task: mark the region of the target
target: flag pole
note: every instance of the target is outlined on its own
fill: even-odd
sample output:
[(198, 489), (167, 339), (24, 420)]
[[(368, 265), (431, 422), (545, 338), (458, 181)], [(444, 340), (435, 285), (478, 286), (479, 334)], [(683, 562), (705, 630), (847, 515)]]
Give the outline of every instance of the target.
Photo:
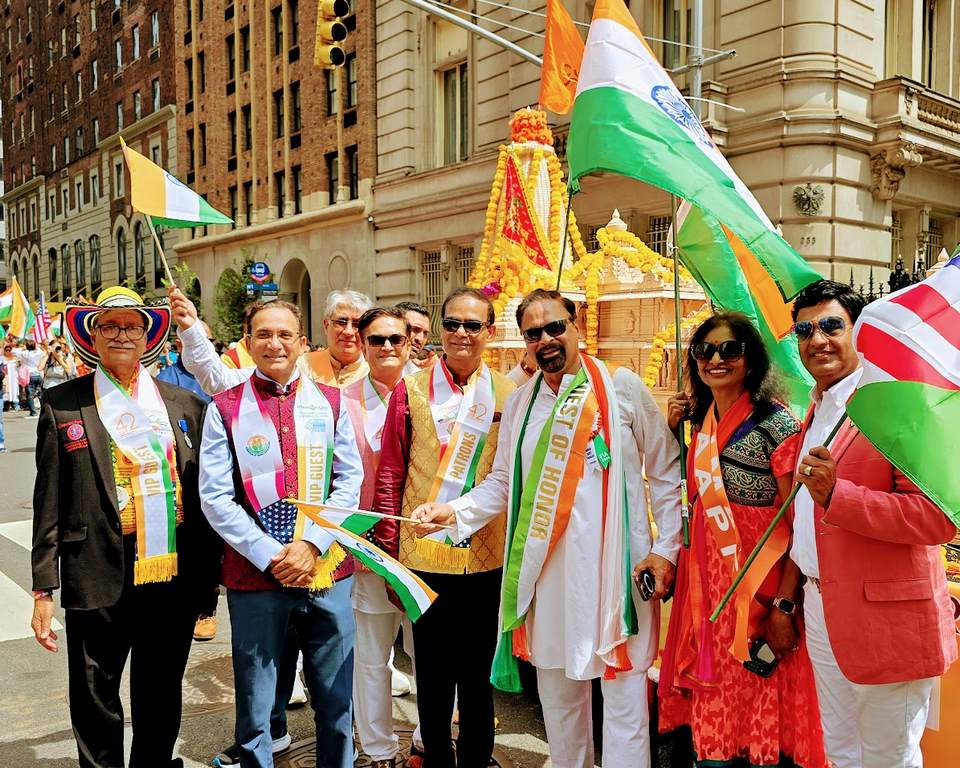
[(568, 196), (568, 200), (566, 209), (564, 230), (559, 259), (557, 273), (557, 277), (556, 290), (559, 291), (562, 277), (562, 272), (564, 265), (566, 247), (569, 233), (570, 221), (569, 217), (572, 204), (572, 189), (568, 186), (567, 192)]
[[(742, 567), (736, 575), (733, 581), (710, 616), (710, 621), (715, 622), (724, 608), (731, 598), (775, 528), (784, 515), (802, 486), (801, 482), (797, 482), (777, 513), (774, 517), (750, 554)], [(844, 412), (825, 440), (823, 447), (828, 447), (847, 418), (846, 412)]]
[(167, 280), (171, 286), (176, 286), (175, 282), (164, 253), (163, 247), (156, 232), (151, 216), (145, 215), (146, 220), (164, 268)]
[[(683, 374), (681, 328), (681, 305), (679, 275), (680, 264), (677, 231), (677, 222), (678, 208), (676, 195), (671, 195), (672, 207), (672, 225), (673, 233), (672, 254), (674, 261), (673, 283), (675, 308), (675, 347), (677, 374), (677, 394), (681, 393), (683, 389)], [(690, 545), (690, 509), (687, 486), (686, 450), (685, 441), (685, 419), (681, 418), (677, 426), (677, 438), (679, 446), (682, 536), (683, 546), (688, 549)]]

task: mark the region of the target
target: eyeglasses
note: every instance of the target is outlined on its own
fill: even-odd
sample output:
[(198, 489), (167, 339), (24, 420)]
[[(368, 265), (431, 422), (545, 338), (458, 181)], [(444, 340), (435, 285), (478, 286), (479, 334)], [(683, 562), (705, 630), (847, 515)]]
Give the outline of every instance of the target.
[(137, 341), (143, 338), (146, 331), (145, 326), (119, 326), (115, 324), (106, 324), (96, 326), (96, 331), (108, 340), (113, 340), (117, 338), (121, 332), (125, 332), (127, 339), (133, 341)]
[(365, 341), (373, 347), (383, 347), (388, 341), (392, 347), (403, 347), (409, 339), (405, 336), (400, 334), (392, 334), (387, 336), (375, 334), (370, 334), (366, 336)]
[(707, 342), (699, 342), (692, 346), (692, 355), (696, 360), (705, 361), (712, 360), (715, 354), (719, 353), (720, 359), (724, 361), (730, 361), (738, 359), (744, 355), (746, 350), (746, 343), (738, 340), (726, 340), (717, 345)]
[(796, 336), (799, 341), (805, 341), (811, 338), (817, 327), (825, 337), (835, 337), (839, 335), (843, 332), (847, 325), (846, 321), (842, 317), (836, 316), (827, 316), (814, 321), (799, 321), (794, 324), (793, 329)]
[(346, 330), (351, 328), (355, 330), (359, 330), (359, 322), (348, 318), (334, 318), (332, 323), (342, 329)]
[(472, 336), (479, 334), (488, 324), (478, 320), (459, 320), (454, 318), (444, 317), (441, 323), (443, 330), (450, 333), (457, 333), (461, 326), (467, 334)]
[(552, 338), (556, 338), (564, 334), (569, 320), (564, 318), (556, 320), (539, 327), (533, 327), (522, 331), (522, 335), (525, 341), (531, 343), (537, 342), (541, 340), (544, 331)]

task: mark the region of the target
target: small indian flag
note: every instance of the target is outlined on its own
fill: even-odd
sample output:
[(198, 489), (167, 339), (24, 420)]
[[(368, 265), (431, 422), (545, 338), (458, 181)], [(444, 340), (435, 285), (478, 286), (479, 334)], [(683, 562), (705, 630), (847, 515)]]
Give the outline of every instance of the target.
[(121, 145), (130, 174), (131, 205), (134, 210), (151, 217), (154, 224), (175, 228), (182, 228), (208, 224), (230, 224), (233, 220), (212, 207), (199, 195), (155, 163), (127, 146), (121, 137)]
[(344, 523), (349, 524), (351, 516), (356, 523), (360, 518), (374, 518), (374, 523), (378, 518), (372, 515), (355, 514), (344, 517), (327, 509), (322, 509), (317, 505), (294, 502), (302, 512), (315, 523), (325, 529), (343, 547), (374, 573), (380, 575), (397, 595), (411, 621), (416, 622), (430, 606), (437, 596), (422, 580), (377, 546), (326, 518), (334, 515)]
[(7, 326), (7, 333), (17, 338), (24, 338), (34, 326), (36, 321), (33, 311), (16, 278), (14, 277), (10, 288), (0, 294), (0, 323)]

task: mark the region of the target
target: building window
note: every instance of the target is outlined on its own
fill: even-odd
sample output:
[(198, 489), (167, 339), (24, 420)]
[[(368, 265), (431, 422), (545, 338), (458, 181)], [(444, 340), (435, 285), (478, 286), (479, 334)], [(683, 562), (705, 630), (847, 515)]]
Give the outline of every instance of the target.
[(65, 300), (72, 295), (72, 280), (71, 275), (72, 269), (71, 264), (72, 258), (70, 248), (66, 243), (61, 246), (61, 266), (62, 294)]
[(89, 239), (90, 267), (91, 295), (94, 295), (99, 292), (102, 283), (101, 274), (101, 266), (100, 239), (98, 235), (92, 235)]
[(237, 223), (236, 224), (239, 213), (238, 208), (238, 188), (234, 185), (229, 187), (230, 216), (233, 221), (231, 225), (231, 229), (236, 229)]
[(75, 130), (75, 140), (76, 152), (78, 157), (83, 155), (84, 150), (84, 141), (83, 128), (78, 126)]
[(253, 206), (253, 186), (252, 181), (247, 181), (243, 183), (244, 209), (244, 214), (245, 224), (248, 226), (252, 224)]
[(79, 71), (75, 73), (75, 77), (76, 99), (78, 103), (82, 100), (82, 72)]
[(446, 288), (440, 250), (421, 251), (420, 258), (420, 271), (421, 285), (420, 294), (424, 306), (429, 312), (431, 320), (431, 338), (438, 338), (441, 318), (440, 311), (444, 296), (447, 292)]
[(455, 259), (454, 272), (457, 285), (467, 285), (471, 275), (475, 261), (474, 256), (474, 248), (469, 246), (458, 246)]
[(206, 124), (199, 124), (199, 164), (201, 167), (206, 165), (207, 157)]
[(199, 91), (201, 94), (205, 92), (205, 55), (202, 51), (197, 54), (198, 76), (198, 81)]
[(336, 87), (336, 80), (334, 70), (326, 70), (326, 91), (327, 115), (330, 116), (337, 114), (338, 110), (338, 103)]
[(50, 299), (57, 302), (60, 298), (60, 293), (58, 283), (58, 258), (56, 248), (50, 248), (48, 251), (48, 260)]
[(449, 164), (468, 159), (469, 110), (468, 69), (466, 61), (452, 68), (444, 70), (440, 73), (442, 92), (442, 109), (443, 163)]
[(337, 201), (339, 182), (338, 177), (339, 171), (338, 156), (336, 152), (326, 154), (326, 160), (328, 183), (329, 204), (333, 204)]
[(82, 179), (78, 179), (75, 184), (75, 189), (76, 207), (78, 212), (82, 211), (83, 185)]
[(145, 233), (146, 228), (139, 221), (134, 224), (134, 243), (135, 269), (136, 289), (142, 291), (146, 289), (145, 268), (145, 252), (147, 235)]
[(82, 293), (86, 283), (86, 260), (83, 241), (79, 239), (75, 241), (73, 248), (74, 252), (74, 261), (77, 289), (77, 293)]
[(194, 97), (193, 68), (193, 63), (192, 59), (186, 59), (184, 63), (186, 74), (185, 78), (187, 86), (187, 100), (192, 101)]
[(299, 81), (290, 85), (290, 98), (292, 110), (292, 131), (297, 134), (302, 128), (302, 115), (301, 108), (300, 85)]
[(161, 147), (159, 143), (158, 143), (151, 146), (150, 149), (151, 160), (154, 164), (158, 165), (162, 165), (161, 158)]
[(299, 214), (303, 212), (302, 201), (302, 169), (300, 165), (292, 166), (294, 203), (294, 213)]
[(291, 47), (299, 45), (299, 31), (298, 8), (298, 4), (297, 0), (288, 0), (288, 16), (290, 20), (290, 39), (289, 43)]
[(649, 224), (646, 241), (650, 249), (658, 253), (662, 256), (667, 256), (667, 239), (671, 228), (672, 218), (669, 214), (665, 216), (651, 216), (649, 220)]
[(71, 140), (69, 136), (65, 136), (63, 139), (64, 151), (64, 164), (67, 165), (71, 162)]
[(32, 280), (35, 292), (39, 293), (40, 289), (40, 269), (38, 256), (35, 254), (32, 259)]
[(118, 272), (118, 283), (122, 285), (127, 281), (127, 244), (125, 231), (122, 228), (118, 231), (116, 241)]
[(283, 136), (285, 131), (284, 120), (284, 107), (283, 90), (281, 89), (273, 92), (273, 101), (275, 121), (275, 138), (279, 138)]
[(159, 110), (161, 105), (160, 98), (160, 82), (159, 78), (154, 78), (151, 83), (151, 91), (152, 111), (155, 112)]
[(935, 61), (937, 52), (936, 19), (937, 7), (934, 0), (925, 1), (921, 3), (922, 10), (921, 49), (922, 60), (921, 79), (924, 85), (933, 88), (934, 80)]
[(281, 171), (274, 174), (274, 182), (277, 205), (277, 217), (281, 219), (284, 215), (285, 204), (286, 200), (285, 193), (285, 172)]
[(195, 135), (193, 129), (188, 129), (186, 133), (188, 148), (188, 170), (192, 171), (195, 170), (195, 162), (196, 158), (195, 153)]
[(99, 86), (99, 73), (98, 60), (95, 58), (91, 60), (91, 92), (97, 90)]
[(235, 36), (232, 34), (226, 38), (227, 64), (227, 80), (231, 81), (235, 80), (236, 74), (236, 43)]
[(241, 42), (241, 72), (248, 72), (250, 68), (250, 41), (249, 26), (245, 26), (240, 30)]
[(116, 39), (114, 47), (115, 51), (115, 72), (121, 71), (123, 66), (123, 60), (122, 39)]
[(241, 110), (243, 124), (244, 138), (244, 151), (248, 151), (252, 149), (252, 122), (251, 109), (250, 105), (244, 105)]
[(282, 8), (279, 6), (272, 9), (271, 13), (273, 36), (273, 53), (275, 56), (281, 54), (283, 48), (282, 23)]
[(140, 26), (135, 24), (131, 29), (132, 47), (132, 59), (137, 61), (140, 57)]
[(99, 178), (98, 174), (95, 172), (91, 172), (90, 177), (91, 204), (96, 205), (100, 197)]
[(356, 145), (346, 148), (346, 156), (349, 179), (349, 199), (357, 199), (359, 195), (358, 149)]
[(228, 120), (230, 140), (229, 141), (229, 157), (235, 157), (237, 153), (237, 118), (235, 110), (228, 113)]
[(93, 118), (92, 124), (93, 126), (94, 146), (100, 143), (100, 123), (99, 118)]
[(159, 48), (160, 40), (159, 11), (155, 10), (151, 14), (151, 37), (150, 42), (151, 48)]
[(124, 169), (122, 160), (117, 160), (114, 166), (114, 182), (115, 198), (124, 197)]
[(356, 53), (347, 54), (345, 65), (346, 71), (347, 84), (345, 109), (355, 108), (358, 103), (358, 66)]
[(92, 2), (90, 9), (90, 23), (91, 31), (94, 32), (97, 30), (97, 2)]
[(663, 0), (663, 38), (673, 43), (663, 43), (663, 59), (664, 67), (669, 69), (677, 66), (683, 62), (685, 55), (681, 44), (690, 42), (689, 37), (692, 19), (692, 15), (687, 0)]
[(135, 121), (140, 121), (142, 114), (142, 104), (141, 95), (139, 90), (134, 92), (133, 97), (134, 113), (134, 117)]
[(117, 130), (119, 131), (123, 129), (124, 125), (124, 116), (123, 105), (122, 101), (118, 101), (115, 105), (116, 118)]

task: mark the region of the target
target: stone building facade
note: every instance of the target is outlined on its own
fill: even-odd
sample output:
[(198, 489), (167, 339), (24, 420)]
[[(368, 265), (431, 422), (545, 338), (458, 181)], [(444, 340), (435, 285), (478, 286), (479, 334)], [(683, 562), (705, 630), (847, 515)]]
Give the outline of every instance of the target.
[[(178, 254), (198, 276), (205, 314), (214, 320), (217, 284), (226, 270), (241, 270), (245, 259), (267, 262), (281, 297), (299, 304), (304, 311), (310, 340), (322, 342), (322, 312), (327, 291), (345, 287), (375, 293), (370, 195), (377, 164), (373, 4), (370, 0), (350, 0), (341, 89), (336, 89), (336, 73), (313, 66), (318, 3), (313, 0), (179, 0), (172, 11), (183, 34), (177, 36), (179, 151), (185, 181), (218, 209), (231, 216), (236, 223), (197, 229), (176, 247)], [(343, 119), (343, 163), (338, 163), (338, 124)]]
[[(735, 111), (705, 101), (700, 109), (711, 135), (792, 245), (825, 275), (858, 283), (886, 280), (899, 254), (910, 271), (916, 258), (929, 264), (944, 245), (950, 250), (960, 238), (960, 0), (705, 0), (703, 45), (708, 49), (736, 49), (737, 55), (704, 69), (703, 97), (744, 111)], [(377, 0), (378, 162), (374, 209), (378, 299), (389, 301), (415, 295), (434, 308), (445, 291), (463, 281), (477, 252), (498, 147), (508, 136), (507, 120), (516, 109), (537, 103), (540, 68), (489, 42), (395, 0)], [(671, 218), (671, 200), (662, 192), (626, 179), (588, 179), (573, 204), (586, 241), (617, 206), (630, 228), (656, 249), (664, 249)], [(670, 68), (685, 63), (687, 49), (661, 40), (690, 42), (689, 0), (634, 0), (628, 5), (654, 50)], [(543, 17), (477, 0), (453, 5), (486, 17), (484, 26), (540, 56), (543, 38), (491, 22), (543, 33)], [(594, 4), (585, 0), (565, 2), (575, 21), (588, 21)], [(562, 157), (569, 117), (551, 115)]]
[[(6, 3), (0, 27), (0, 60), (2, 68), (3, 136), (8, 154), (4, 170), (8, 259), (29, 298), (36, 298), (42, 290), (56, 311), (58, 302), (75, 295), (95, 296), (103, 286), (124, 283), (151, 295), (162, 292), (162, 269), (143, 218), (131, 211), (126, 193), (129, 183), (120, 148), (120, 136), (131, 146), (177, 174), (173, 20), (160, 0), (12, 0)], [(168, 245), (175, 242), (175, 235), (166, 234)]]

